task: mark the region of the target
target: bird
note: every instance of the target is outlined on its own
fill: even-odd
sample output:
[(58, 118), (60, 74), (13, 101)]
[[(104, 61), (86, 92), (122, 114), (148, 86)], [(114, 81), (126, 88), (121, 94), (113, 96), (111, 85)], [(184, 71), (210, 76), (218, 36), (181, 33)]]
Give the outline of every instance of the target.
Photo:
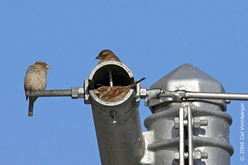
[(47, 83), (47, 70), (51, 68), (48, 64), (42, 61), (38, 61), (31, 65), (29, 66), (26, 72), (26, 74), (24, 78), (24, 87), (26, 98), (27, 101), (29, 98), (29, 101), (28, 116), (33, 116), (33, 109), (34, 103), (38, 97), (28, 97), (27, 95), (28, 93), (31, 94), (38, 91), (42, 91), (46, 89)]
[(127, 86), (102, 86), (94, 90), (94, 94), (95, 94), (101, 99), (105, 101), (114, 102), (118, 101), (123, 98), (125, 97), (129, 90), (145, 79), (146, 78), (141, 78), (143, 79), (138, 80), (131, 84)]
[(96, 58), (97, 59), (99, 59), (100, 60), (98, 64), (99, 64), (106, 61), (117, 61), (121, 62), (119, 58), (110, 50), (108, 49), (104, 49), (106, 50), (102, 50), (98, 55)]

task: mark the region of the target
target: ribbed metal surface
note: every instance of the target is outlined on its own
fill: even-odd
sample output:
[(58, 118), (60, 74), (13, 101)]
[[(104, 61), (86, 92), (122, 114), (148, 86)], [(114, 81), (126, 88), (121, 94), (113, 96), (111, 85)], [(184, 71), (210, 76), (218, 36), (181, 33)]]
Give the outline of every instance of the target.
[[(149, 106), (154, 114), (148, 117), (145, 121), (145, 125), (148, 131), (143, 134), (146, 140), (146, 148), (147, 150), (140, 164), (161, 165), (182, 165), (186, 164), (193, 165), (211, 165), (215, 164), (222, 165), (230, 165), (230, 157), (233, 153), (233, 149), (229, 142), (229, 128), (232, 122), (232, 118), (225, 112), (225, 100), (211, 99), (205, 98), (176, 101), (167, 97), (149, 99)], [(220, 93), (225, 92), (223, 87), (218, 81), (192, 65), (186, 64), (176, 69), (152, 85), (151, 89), (157, 89), (159, 88), (165, 91), (170, 91), (183, 90), (197, 92), (205, 92)]]

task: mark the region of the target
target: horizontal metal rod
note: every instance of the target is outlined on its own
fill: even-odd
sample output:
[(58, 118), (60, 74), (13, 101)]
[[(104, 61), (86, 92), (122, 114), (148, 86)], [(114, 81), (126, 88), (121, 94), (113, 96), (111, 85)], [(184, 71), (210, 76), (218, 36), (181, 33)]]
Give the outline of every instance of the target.
[[(196, 92), (180, 90), (172, 91), (154, 90), (150, 90), (148, 96), (146, 97), (152, 97), (149, 99), (156, 97), (170, 97), (174, 100), (180, 101), (181, 100), (193, 98), (198, 99), (212, 99), (231, 100), (248, 100), (248, 94), (240, 93), (223, 93), (203, 92)], [(39, 91), (32, 93), (27, 92), (26, 94), (29, 98), (31, 96), (42, 97), (65, 97), (69, 96), (73, 98), (83, 98), (84, 96), (84, 92), (83, 88), (76, 87), (72, 87), (72, 89), (64, 90), (49, 90)]]
[(196, 92), (180, 90), (172, 91), (165, 91), (161, 90), (158, 94), (159, 97), (170, 97), (174, 100), (180, 101), (181, 100), (193, 98), (198, 99), (213, 99), (230, 100), (248, 100), (248, 94), (240, 93), (226, 93), (208, 92)]
[(203, 92), (205, 93), (199, 92), (187, 92), (186, 90), (185, 95), (186, 99), (189, 98), (198, 98), (211, 99), (215, 99), (232, 100), (248, 100), (248, 94), (234, 93), (207, 93)]
[(30, 96), (33, 97), (31, 96), (44, 97), (51, 97), (56, 96), (54, 97), (65, 96), (72, 96), (72, 90), (46, 90), (42, 91), (39, 91), (32, 93), (27, 92), (26, 95), (30, 97)]

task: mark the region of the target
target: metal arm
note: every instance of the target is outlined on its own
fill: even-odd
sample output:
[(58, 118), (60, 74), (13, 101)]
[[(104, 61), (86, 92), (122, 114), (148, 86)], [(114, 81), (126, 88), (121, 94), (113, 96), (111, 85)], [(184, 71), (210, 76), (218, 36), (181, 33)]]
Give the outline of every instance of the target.
[(193, 98), (198, 99), (212, 99), (231, 100), (248, 100), (248, 94), (240, 93), (220, 93), (202, 92), (195, 92), (183, 90), (169, 91), (164, 91), (160, 89), (145, 90), (147, 91), (145, 93), (143, 88), (143, 92), (142, 94), (144, 99), (144, 94), (146, 94), (146, 98), (149, 100), (155, 98), (165, 97), (169, 97), (173, 99), (175, 101), (180, 101), (189, 99)]
[[(182, 90), (170, 91), (166, 91), (159, 89), (153, 89), (149, 90), (142, 88), (140, 90), (140, 97), (147, 100), (154, 99), (152, 98), (168, 97), (172, 98), (175, 101), (181, 101), (194, 98), (195, 99), (212, 99), (231, 100), (248, 100), (248, 94), (242, 93), (221, 93), (201, 92), (195, 92)], [(74, 99), (80, 98), (84, 98), (85, 91), (83, 87), (72, 87), (71, 90), (48, 90), (40, 91), (32, 93), (26, 93), (28, 97), (36, 96), (37, 97), (65, 97), (69, 96), (73, 98)]]
[(79, 98), (84, 98), (84, 88), (76, 87), (72, 87), (71, 90), (48, 90), (40, 91), (32, 93), (26, 93), (27, 96), (30, 97), (34, 96), (39, 97), (61, 97), (66, 96), (64, 97), (70, 96), (74, 99)]

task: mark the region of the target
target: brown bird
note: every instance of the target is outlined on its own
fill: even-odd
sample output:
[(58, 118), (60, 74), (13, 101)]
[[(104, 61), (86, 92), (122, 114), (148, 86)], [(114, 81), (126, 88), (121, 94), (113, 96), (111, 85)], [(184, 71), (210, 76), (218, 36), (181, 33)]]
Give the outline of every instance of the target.
[[(24, 91), (25, 89), (26, 100), (28, 100), (28, 98), (27, 93), (29, 92), (31, 94), (38, 91), (42, 91), (45, 90), (47, 83), (47, 70), (52, 67), (50, 67), (47, 63), (41, 61), (37, 61), (34, 65), (30, 65), (27, 70), (26, 73), (24, 80)], [(29, 103), (28, 116), (33, 116), (33, 109), (34, 103), (38, 97), (29, 97)]]
[(96, 58), (97, 59), (99, 59), (100, 60), (98, 64), (102, 63), (100, 62), (111, 61), (117, 61), (121, 62), (119, 58), (110, 50), (108, 49), (104, 49), (106, 50), (102, 50)]
[(127, 86), (102, 86), (94, 90), (94, 94), (95, 94), (101, 99), (105, 101), (114, 102), (118, 101), (124, 97), (125, 97), (129, 90), (145, 79), (146, 78), (141, 78), (143, 79), (138, 80), (131, 84)]

